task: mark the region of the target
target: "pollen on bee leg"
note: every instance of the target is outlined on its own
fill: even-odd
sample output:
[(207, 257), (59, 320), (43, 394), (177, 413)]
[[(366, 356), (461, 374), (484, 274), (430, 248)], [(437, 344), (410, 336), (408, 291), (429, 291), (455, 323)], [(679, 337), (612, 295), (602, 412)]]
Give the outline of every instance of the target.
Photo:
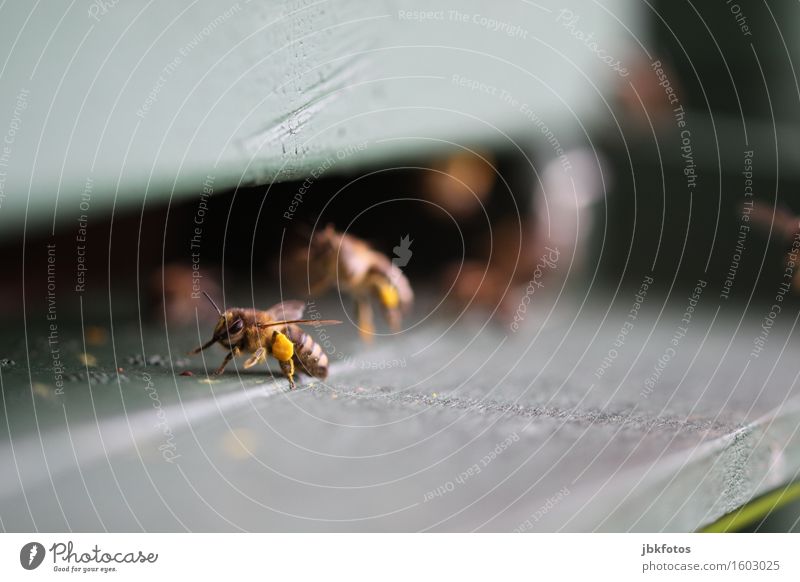
[(401, 315), (398, 309), (386, 309), (386, 317), (389, 324), (390, 329), (395, 333), (400, 332), (401, 328)]
[(280, 361), (290, 361), (294, 353), (294, 345), (288, 337), (280, 332), (276, 331), (273, 333), (272, 352), (273, 356)]
[(374, 328), (372, 313), (372, 309), (368, 300), (362, 299), (356, 300), (356, 308), (358, 316), (358, 321), (359, 333), (363, 341), (368, 343), (373, 340)]
[(393, 285), (386, 283), (379, 284), (379, 295), (381, 303), (383, 306), (389, 309), (396, 309), (399, 303), (399, 298), (397, 290)]

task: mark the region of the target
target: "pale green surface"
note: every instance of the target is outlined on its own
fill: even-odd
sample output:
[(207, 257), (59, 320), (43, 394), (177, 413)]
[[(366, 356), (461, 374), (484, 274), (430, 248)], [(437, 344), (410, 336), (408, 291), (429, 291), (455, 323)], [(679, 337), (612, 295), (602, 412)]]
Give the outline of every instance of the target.
[[(393, 341), (383, 339), (373, 348), (360, 347), (347, 325), (333, 334), (334, 347), (353, 358), (333, 364), (330, 381), (306, 383), (292, 393), (259, 369), (230, 375), (211, 385), (199, 382), (202, 376), (175, 377), (169, 367), (148, 366), (174, 438), (175, 463), (165, 462), (158, 448), (166, 442), (143, 379), (143, 367), (127, 364), (126, 357), (141, 350), (137, 327), (117, 322), (114, 348), (130, 382), (93, 383), (69, 382), (61, 399), (41, 388), (31, 397), (25, 354), (14, 353), (18, 366), (2, 370), (5, 411), (0, 433), (12, 436), (0, 444), (0, 517), (7, 530), (307, 530), (530, 530), (691, 531), (703, 527), (757, 495), (795, 479), (800, 468), (798, 395), (795, 384), (797, 340), (789, 338), (790, 324), (779, 321), (770, 334), (771, 349), (747, 364), (755, 321), (746, 320), (738, 331), (732, 321), (712, 320), (713, 313), (699, 312), (675, 359), (650, 397), (641, 398), (642, 382), (671, 338), (681, 313), (667, 310), (656, 325), (656, 311), (643, 315), (622, 354), (602, 381), (593, 374), (616, 334), (627, 308), (613, 310), (601, 327), (602, 311), (565, 307), (546, 320), (544, 313), (529, 320), (519, 335), (462, 321), (448, 331), (443, 319), (434, 319)], [(32, 379), (53, 386), (39, 336), (30, 330)], [(426, 501), (431, 491), (452, 481), (478, 462), (482, 469), (442, 496)], [(171, 333), (172, 360), (198, 340), (189, 331)], [(169, 354), (162, 335), (145, 329), (147, 353)], [(112, 346), (90, 349), (104, 371), (114, 367)], [(80, 345), (65, 329), (62, 338), (73, 371)], [(361, 366), (405, 357), (407, 366), (372, 371)], [(483, 468), (482, 459), (508, 438), (517, 439)], [(217, 365), (222, 352), (209, 352), (208, 367)], [(195, 357), (188, 367), (200, 375), (203, 362)]]
[[(583, 134), (592, 121), (607, 114), (605, 97), (620, 78), (555, 20), (559, 8), (570, 6), (581, 16), (579, 28), (593, 33), (604, 48), (621, 59), (640, 32), (638, 9), (620, 0), (602, 2), (523, 1), (432, 3), (414, 0), (367, 2), (347, 0), (219, 3), (215, 0), (182, 1), (162, 3), (119, 2), (96, 21), (88, 16), (86, 4), (33, 9), (29, 2), (6, 2), (0, 12), (0, 54), (7, 56), (0, 74), (0, 131), (13, 119), (17, 96), (22, 89), (29, 91), (19, 115), (0, 212), (0, 236), (18, 234), (27, 212), (29, 224), (44, 226), (60, 220), (71, 223), (79, 214), (80, 195), (92, 179), (90, 213), (107, 213), (113, 204), (162, 203), (172, 195), (198, 194), (207, 175), (213, 175), (215, 188), (304, 176), (332, 155), (337, 161), (331, 173), (374, 160), (393, 163), (450, 142), (509, 144), (509, 136), (525, 146), (534, 141), (545, 158), (553, 156), (538, 127), (519, 110), (527, 103), (565, 145)], [(419, 22), (399, 18), (400, 12), (421, 8), (445, 10), (443, 21)], [(497, 96), (463, 87), (452, 81), (454, 73), (496, 87)], [(516, 37), (487, 29), (480, 21), (483, 16), (521, 27)], [(498, 95), (503, 89), (519, 102), (515, 107), (504, 103)], [(452, 7), (469, 17), (467, 23), (449, 17)], [(149, 110), (141, 109), (152, 92)], [(359, 143), (367, 146), (350, 154)]]

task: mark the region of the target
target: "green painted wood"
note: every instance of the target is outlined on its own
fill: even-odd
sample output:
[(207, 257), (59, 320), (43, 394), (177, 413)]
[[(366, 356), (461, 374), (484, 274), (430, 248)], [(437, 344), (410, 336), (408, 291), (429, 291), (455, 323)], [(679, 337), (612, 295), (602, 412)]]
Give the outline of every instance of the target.
[[(650, 297), (612, 365), (598, 378), (596, 373), (614, 343), (631, 306), (620, 300), (605, 314), (606, 300), (595, 297), (592, 309), (565, 301), (553, 312), (532, 313), (518, 332), (468, 321), (455, 323), (433, 317), (394, 340), (384, 338), (370, 348), (360, 345), (348, 325), (328, 332), (334, 357), (328, 382), (306, 382), (290, 393), (284, 380), (274, 380), (263, 368), (235, 371), (209, 384), (204, 380), (204, 360), (181, 355), (201, 339), (192, 330), (162, 330), (116, 322), (113, 343), (87, 348), (97, 360), (90, 382), (77, 356), (84, 350), (79, 327), (61, 324), (58, 340), (69, 376), (61, 396), (56, 394), (48, 342), (31, 328), (29, 359), (20, 345), (6, 342), (2, 353), (17, 363), (1, 369), (4, 414), (0, 416), (0, 517), (5, 530), (137, 530), (380, 531), (384, 530), (617, 531), (695, 531), (743, 505), (752, 498), (796, 479), (800, 466), (800, 405), (796, 383), (796, 342), (789, 319), (777, 320), (769, 336), (770, 349), (751, 357), (756, 318), (738, 324), (708, 309), (697, 311), (675, 354), (650, 393), (645, 384), (673, 339), (684, 309), (660, 310), (659, 301)], [(223, 353), (209, 350), (205, 366), (215, 368)], [(337, 317), (336, 306), (325, 305), (324, 314)], [(135, 358), (145, 346), (145, 362)], [(114, 367), (125, 368), (119, 382)]]
[[(13, 131), (3, 167), (0, 230), (3, 236), (18, 233), (23, 224), (42, 225), (74, 220), (85, 201), (90, 213), (107, 213), (111, 207), (163, 202), (171, 196), (196, 194), (210, 178), (214, 189), (306, 176), (331, 159), (330, 173), (376, 161), (393, 163), (452, 141), (476, 143), (540, 140), (542, 123), (565, 144), (606, 110), (605, 95), (621, 77), (574, 35), (591, 33), (608, 54), (622, 60), (640, 32), (639, 9), (620, 0), (563, 2), (507, 0), (498, 3), (395, 1), (312, 0), (250, 1), (181, 0), (167, 3), (94, 1), (50, 8), (18, 2), (4, 4), (0, 21), (0, 132)], [(571, 8), (580, 21), (568, 27), (560, 9)]]

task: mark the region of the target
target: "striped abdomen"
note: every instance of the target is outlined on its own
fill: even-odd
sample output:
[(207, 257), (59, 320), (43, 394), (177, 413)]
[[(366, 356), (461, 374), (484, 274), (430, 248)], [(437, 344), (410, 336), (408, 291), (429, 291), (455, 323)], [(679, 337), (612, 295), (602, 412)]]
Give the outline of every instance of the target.
[(298, 371), (310, 376), (323, 379), (327, 377), (328, 373), (328, 358), (321, 347), (312, 337), (297, 326), (292, 325), (287, 331), (287, 334), (295, 346), (295, 353), (293, 357)]

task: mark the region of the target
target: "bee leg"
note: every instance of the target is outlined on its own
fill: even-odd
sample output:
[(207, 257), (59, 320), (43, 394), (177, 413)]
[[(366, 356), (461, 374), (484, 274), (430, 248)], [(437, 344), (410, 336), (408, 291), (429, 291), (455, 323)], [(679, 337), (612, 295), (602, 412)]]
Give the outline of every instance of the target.
[(397, 309), (386, 309), (384, 313), (390, 328), (392, 332), (397, 333), (401, 332), (402, 324), (402, 317), (400, 313)]
[(219, 367), (212, 375), (221, 375), (224, 371), (225, 367), (229, 364), (232, 359), (240, 355), (240, 351), (239, 348), (233, 348), (225, 357), (222, 363)]
[(251, 367), (262, 361), (266, 361), (266, 349), (263, 347), (261, 347), (245, 362), (244, 367), (246, 369)]
[(295, 389), (295, 383), (293, 377), (295, 370), (294, 361), (291, 359), (286, 361), (279, 361), (281, 370), (288, 380), (290, 385), (290, 389)]
[(362, 340), (370, 344), (373, 340), (374, 328), (372, 308), (368, 299), (358, 299), (356, 302), (356, 308), (358, 320), (359, 332)]
[(195, 355), (201, 352), (212, 345), (218, 341), (218, 338), (215, 337), (210, 340), (204, 344), (199, 347), (194, 349), (186, 354), (189, 355)]
[(385, 317), (392, 331), (396, 333), (400, 331), (401, 325), (401, 315), (399, 309), (399, 295), (396, 287), (387, 280), (379, 280), (375, 286), (379, 302), (381, 306)]
[(293, 377), (295, 372), (295, 368), (293, 359), (294, 353), (294, 343), (284, 334), (276, 330), (272, 333), (271, 352), (272, 354), (279, 362), (282, 373), (287, 377), (291, 389), (295, 389), (295, 383)]
[(221, 375), (224, 371), (225, 368), (233, 358), (233, 352), (231, 351), (224, 358), (222, 363), (212, 375)]

